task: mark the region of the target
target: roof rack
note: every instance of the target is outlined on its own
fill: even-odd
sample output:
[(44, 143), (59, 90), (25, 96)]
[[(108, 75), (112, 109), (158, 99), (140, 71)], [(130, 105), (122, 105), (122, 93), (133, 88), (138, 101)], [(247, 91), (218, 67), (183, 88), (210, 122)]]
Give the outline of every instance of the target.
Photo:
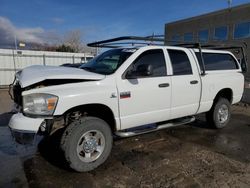
[(165, 35), (154, 35), (154, 34), (151, 36), (142, 37), (138, 36), (125, 36), (99, 41), (87, 44), (89, 47), (106, 48), (119, 48), (123, 47), (127, 45), (135, 46), (136, 45), (158, 45), (162, 46), (165, 45), (172, 46), (176, 46), (188, 48), (197, 48), (199, 51), (201, 63), (201, 71), (202, 69), (201, 75), (205, 75), (205, 68), (204, 61), (202, 53), (202, 48), (210, 49), (223, 50), (232, 50), (237, 49), (241, 51), (243, 63), (245, 63), (246, 69), (247, 71), (247, 60), (245, 50), (248, 46), (245, 42), (241, 43), (230, 42), (218, 43), (219, 42), (209, 43), (191, 42), (183, 43), (179, 41), (165, 41), (164, 36)]
[(202, 48), (213, 49), (234, 49), (243, 48), (247, 49), (248, 48), (247, 43), (243, 42), (243, 43), (236, 42), (238, 43), (232, 42), (227, 42), (221, 43), (213, 42), (207, 43), (194, 42), (190, 42), (186, 43), (176, 42), (175, 44), (171, 44), (172, 41), (166, 41), (168, 46), (179, 46), (188, 48), (192, 48), (196, 47), (198, 43), (200, 43), (200, 44)]
[[(202, 48), (208, 49), (219, 50), (226, 50), (230, 51), (234, 50), (233, 53), (241, 54), (241, 65), (243, 72), (247, 72), (248, 68), (246, 52), (246, 50), (248, 47), (247, 43), (243, 42), (243, 43), (236, 42), (232, 42), (216, 43), (218, 42), (210, 43), (179, 43), (181, 42), (174, 44), (171, 45), (170, 43), (170, 46), (177, 46), (189, 48), (198, 48), (199, 50), (199, 54), (201, 62), (201, 68), (202, 72), (201, 75), (205, 75), (205, 70), (204, 59), (202, 53)], [(167, 42), (169, 42), (168, 40)], [(171, 41), (170, 42), (171, 44)]]
[(200, 45), (202, 48), (215, 49), (232, 49), (243, 48), (241, 47), (247, 48), (247, 44), (244, 42), (245, 43), (233, 42), (228, 42), (220, 43), (216, 42), (212, 43), (189, 42), (184, 43), (180, 41), (170, 41), (164, 40), (164, 35), (154, 35), (150, 36), (143, 37), (139, 36), (125, 36), (103, 40), (87, 44), (89, 47), (110, 48), (117, 48), (124, 47), (124, 45), (130, 45), (134, 46), (138, 44), (141, 45), (164, 45), (166, 44), (170, 46), (177, 46), (189, 48), (196, 48)]
[[(164, 45), (164, 36), (162, 35), (154, 35), (150, 36), (143, 37), (135, 36), (124, 36), (110, 39), (106, 40), (99, 41), (87, 44), (90, 47), (109, 48), (117, 48), (122, 47), (125, 45), (129, 45), (129, 44), (133, 46), (138, 45)], [(114, 43), (118, 41), (123, 41), (125, 42)]]

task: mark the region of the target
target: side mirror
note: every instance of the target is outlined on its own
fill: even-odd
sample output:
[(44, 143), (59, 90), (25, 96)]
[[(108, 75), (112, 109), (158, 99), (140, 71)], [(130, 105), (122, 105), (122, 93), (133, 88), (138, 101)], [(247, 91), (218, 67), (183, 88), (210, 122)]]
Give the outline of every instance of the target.
[(138, 75), (139, 76), (151, 76), (153, 73), (153, 69), (152, 65), (146, 64), (141, 64), (143, 65), (139, 65), (136, 70), (136, 71)]
[(139, 65), (136, 69), (137, 70), (132, 70), (127, 73), (126, 78), (129, 79), (135, 79), (140, 77), (144, 77), (151, 76), (153, 73), (153, 69), (152, 65), (146, 64), (141, 64), (143, 65)]

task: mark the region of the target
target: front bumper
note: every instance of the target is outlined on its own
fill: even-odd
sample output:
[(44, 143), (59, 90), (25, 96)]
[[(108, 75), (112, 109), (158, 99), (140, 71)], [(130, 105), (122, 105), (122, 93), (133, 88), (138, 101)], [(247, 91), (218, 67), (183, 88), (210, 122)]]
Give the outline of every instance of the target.
[(32, 118), (24, 116), (22, 113), (18, 113), (13, 115), (9, 123), (9, 126), (12, 132), (12, 134), (17, 142), (23, 144), (31, 144), (33, 141), (35, 137), (35, 136), (39, 130), (39, 129), (45, 122), (45, 120), (41, 118)]

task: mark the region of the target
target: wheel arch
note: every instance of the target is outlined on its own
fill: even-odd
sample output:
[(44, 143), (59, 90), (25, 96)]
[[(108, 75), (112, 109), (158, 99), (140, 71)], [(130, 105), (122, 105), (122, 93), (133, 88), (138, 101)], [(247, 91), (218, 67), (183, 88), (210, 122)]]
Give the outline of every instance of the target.
[(232, 105), (233, 97), (233, 92), (231, 88), (224, 88), (220, 90), (216, 95), (214, 99), (213, 105), (214, 104), (220, 99), (218, 98), (226, 98)]
[(105, 121), (110, 127), (113, 133), (114, 132), (117, 130), (117, 127), (114, 114), (112, 110), (106, 105), (98, 103), (94, 103), (92, 104), (87, 104), (76, 106), (72, 108), (71, 108), (64, 112), (63, 116), (66, 117), (67, 117), (68, 114), (79, 111), (83, 113), (88, 116), (93, 116), (101, 119)]

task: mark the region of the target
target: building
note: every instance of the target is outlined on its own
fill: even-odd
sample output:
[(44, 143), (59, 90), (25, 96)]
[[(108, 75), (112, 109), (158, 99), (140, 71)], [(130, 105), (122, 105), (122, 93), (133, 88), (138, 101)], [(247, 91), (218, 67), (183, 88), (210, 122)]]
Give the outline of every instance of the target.
[[(241, 44), (245, 43), (248, 47), (246, 50), (246, 55), (248, 59), (248, 69), (250, 69), (250, 3), (234, 7), (225, 9), (194, 17), (165, 24), (165, 42), (167, 45), (170, 41), (181, 42), (191, 42), (212, 43), (216, 44), (219, 43)], [(245, 76), (246, 80), (250, 82), (250, 70)]]

